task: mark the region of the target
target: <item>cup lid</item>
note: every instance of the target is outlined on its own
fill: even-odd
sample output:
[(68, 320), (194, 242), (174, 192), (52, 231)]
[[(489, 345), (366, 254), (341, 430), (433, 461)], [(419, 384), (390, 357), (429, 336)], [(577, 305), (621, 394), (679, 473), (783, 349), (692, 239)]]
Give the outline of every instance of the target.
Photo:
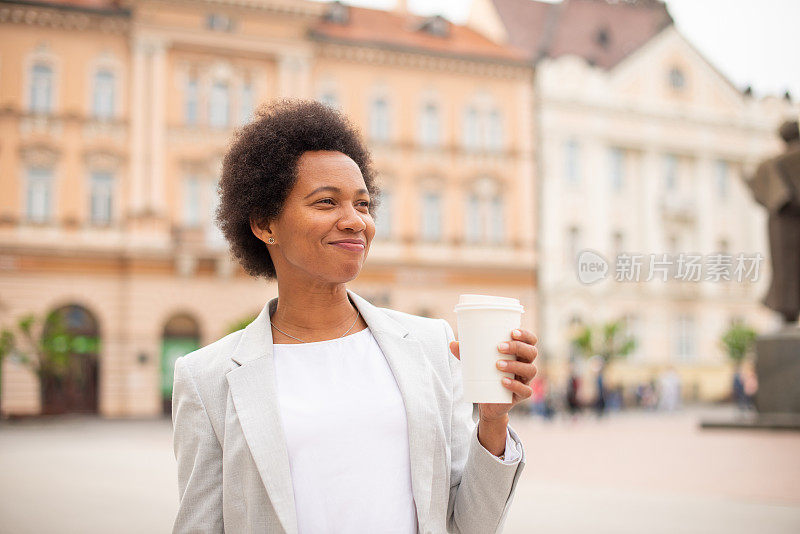
[(524, 313), (524, 309), (519, 300), (515, 298), (496, 296), (472, 294), (461, 294), (458, 303), (453, 310), (456, 311), (470, 309), (508, 309)]

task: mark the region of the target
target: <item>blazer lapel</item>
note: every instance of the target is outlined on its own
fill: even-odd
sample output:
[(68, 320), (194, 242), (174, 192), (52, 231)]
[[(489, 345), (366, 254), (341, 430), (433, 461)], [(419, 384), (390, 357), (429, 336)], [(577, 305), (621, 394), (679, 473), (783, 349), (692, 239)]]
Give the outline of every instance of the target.
[(255, 463), (283, 529), (286, 533), (296, 533), (298, 529), (286, 440), (281, 422), (277, 394), (270, 322), (270, 315), (277, 303), (277, 297), (266, 304), (256, 319), (247, 326), (232, 356), (240, 366), (229, 371), (226, 376), (238, 418)]
[[(274, 298), (266, 304), (257, 318), (246, 328), (231, 358), (240, 365), (226, 374), (236, 411), (245, 437), (257, 467), (282, 526), (286, 532), (297, 532), (297, 520), (286, 441), (280, 417), (277, 395), (271, 331), (269, 320), (277, 305), (278, 298)], [(348, 294), (366, 322), (382, 351), (393, 373), (405, 405), (409, 442), (412, 488), (419, 524), (427, 524), (430, 506), (433, 475), (434, 443), (438, 413), (432, 385), (429, 364), (420, 343), (409, 335), (408, 330), (370, 303), (347, 288)]]

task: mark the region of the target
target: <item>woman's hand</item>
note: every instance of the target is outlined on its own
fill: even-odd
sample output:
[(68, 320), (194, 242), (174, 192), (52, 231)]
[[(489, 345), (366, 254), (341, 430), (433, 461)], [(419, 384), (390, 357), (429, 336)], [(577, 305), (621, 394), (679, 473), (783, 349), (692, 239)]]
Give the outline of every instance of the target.
[[(480, 420), (489, 423), (496, 421), (504, 420), (512, 407), (532, 395), (532, 389), (529, 385), (536, 374), (537, 370), (533, 362), (538, 354), (538, 350), (535, 346), (538, 340), (534, 334), (524, 329), (516, 329), (511, 332), (512, 340), (499, 345), (497, 350), (513, 359), (498, 359), (497, 368), (504, 372), (514, 373), (514, 379), (502, 378), (503, 386), (509, 389), (513, 392), (511, 403), (479, 403)], [(450, 351), (460, 360), (459, 341), (450, 342)], [(501, 366), (505, 362), (505, 367)]]

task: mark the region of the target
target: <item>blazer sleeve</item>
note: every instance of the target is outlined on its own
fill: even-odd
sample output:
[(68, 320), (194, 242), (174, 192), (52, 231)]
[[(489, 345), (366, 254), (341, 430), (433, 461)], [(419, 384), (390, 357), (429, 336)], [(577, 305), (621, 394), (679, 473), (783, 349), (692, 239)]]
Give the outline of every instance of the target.
[(185, 358), (177, 358), (175, 365), (172, 403), (173, 441), (174, 452), (177, 462), (177, 473), (179, 492), (179, 505), (173, 528), (173, 534), (194, 533), (223, 533), (222, 468), (222, 448), (217, 438)]
[(508, 425), (508, 433), (513, 440), (519, 455), (514, 462), (503, 462), (482, 446), (477, 437), (477, 425), (472, 418), (472, 404), (463, 400), (463, 389), (461, 363), (449, 350), (449, 343), (455, 340), (453, 330), (447, 321), (443, 319), (447, 338), (450, 370), (453, 378), (451, 434), (451, 483), (447, 515), (447, 530), (452, 533), (467, 534), (484, 534), (501, 532), (513, 499), (519, 477), (525, 467), (525, 452), (517, 433)]

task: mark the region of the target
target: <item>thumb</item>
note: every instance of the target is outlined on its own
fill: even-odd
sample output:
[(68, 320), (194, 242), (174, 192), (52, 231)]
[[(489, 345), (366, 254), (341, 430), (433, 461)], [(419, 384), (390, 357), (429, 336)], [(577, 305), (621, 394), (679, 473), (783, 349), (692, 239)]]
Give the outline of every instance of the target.
[(449, 345), (450, 350), (456, 358), (460, 360), (459, 342), (457, 341), (451, 341)]

